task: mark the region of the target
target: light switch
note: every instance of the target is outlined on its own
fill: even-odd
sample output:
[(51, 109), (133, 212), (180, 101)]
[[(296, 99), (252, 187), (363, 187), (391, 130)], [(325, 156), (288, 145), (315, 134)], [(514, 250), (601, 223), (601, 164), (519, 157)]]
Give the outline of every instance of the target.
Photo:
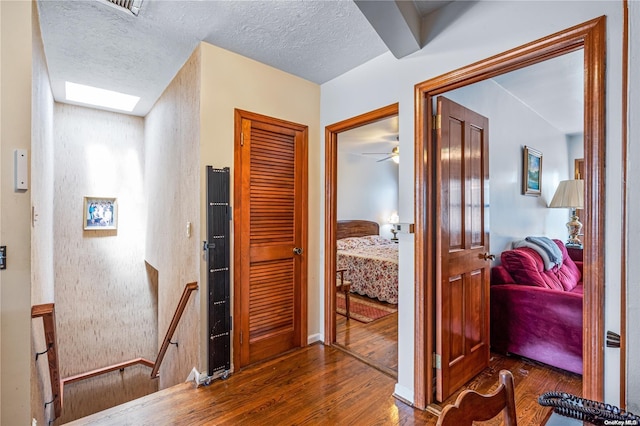
[(397, 232), (397, 233), (401, 233), (410, 234), (414, 233), (414, 224), (410, 223), (395, 223), (397, 224), (393, 224), (393, 226)]

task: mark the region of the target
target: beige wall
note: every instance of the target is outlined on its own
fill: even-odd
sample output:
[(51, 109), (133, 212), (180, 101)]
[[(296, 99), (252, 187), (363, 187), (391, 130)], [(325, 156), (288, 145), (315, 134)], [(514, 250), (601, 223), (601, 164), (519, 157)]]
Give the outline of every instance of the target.
[[(320, 89), (318, 85), (217, 47), (201, 42), (202, 72), (200, 121), (201, 129), (200, 145), (201, 219), (201, 240), (205, 240), (206, 220), (205, 166), (210, 165), (216, 168), (230, 167), (233, 183), (234, 149), (234, 109), (237, 108), (309, 126), (309, 185), (308, 198), (309, 202), (308, 283), (308, 330), (311, 341), (317, 339), (320, 332), (319, 314), (320, 288), (318, 277), (320, 265), (319, 257), (320, 237), (320, 200), (322, 189), (322, 180), (320, 174), (320, 164), (323, 157), (320, 151)], [(206, 299), (202, 298), (202, 357), (201, 367), (206, 369)], [(201, 262), (201, 278), (206, 283), (205, 262)]]
[(0, 423), (4, 425), (24, 425), (30, 423), (30, 388), (28, 378), (33, 359), (30, 350), (30, 203), (30, 192), (15, 192), (13, 186), (13, 149), (29, 149), (31, 140), (31, 111), (32, 3), (25, 1), (0, 1), (0, 211), (0, 242), (8, 248), (8, 267), (0, 273)]
[[(32, 114), (33, 123), (38, 123), (32, 127), (31, 156), (31, 200), (34, 215), (31, 238), (31, 304), (35, 305), (54, 302), (54, 271), (53, 216), (50, 212), (54, 203), (53, 148), (53, 110), (54, 102), (51, 90), (36, 8), (33, 7), (33, 43)], [(53, 400), (50, 382), (47, 355), (43, 355), (35, 362), (31, 364), (31, 406), (32, 416), (41, 424), (48, 424), (54, 417), (53, 405), (44, 406), (45, 402)], [(42, 352), (46, 347), (42, 318), (32, 320), (31, 353)]]
[[(2, 47), (2, 25), (1, 27), (3, 12), (2, 4), (0, 4), (0, 138), (2, 134), (2, 123), (3, 119), (2, 112), (2, 104), (4, 103), (4, 99), (2, 96), (2, 70), (4, 66), (3, 64)], [(4, 386), (4, 382), (2, 379), (2, 367), (1, 369), (2, 361), (2, 320), (0, 314), (0, 423), (2, 418), (2, 389)], [(0, 238), (2, 235), (2, 197), (2, 191), (0, 188)], [(3, 170), (2, 161), (3, 158), (2, 151), (1, 137), (0, 139), (0, 175), (2, 175), (2, 168)], [(0, 308), (2, 305), (2, 293), (0, 289)], [(2, 284), (2, 280), (0, 275), (0, 288)]]
[[(165, 335), (186, 283), (199, 281), (200, 232), (199, 227), (199, 125), (198, 121), (200, 80), (199, 50), (197, 49), (167, 88), (145, 119), (145, 146), (146, 194), (148, 207), (145, 258), (158, 272), (158, 348)], [(171, 386), (184, 381), (193, 367), (198, 367), (199, 343), (199, 295), (201, 290), (192, 294), (173, 338), (179, 345), (169, 347), (160, 370), (160, 389)], [(187, 235), (187, 222), (191, 223), (191, 235)]]
[[(55, 249), (55, 294), (60, 373), (65, 377), (141, 357), (154, 360), (157, 353), (157, 290), (148, 279), (144, 259), (145, 224), (144, 169), (144, 122), (142, 118), (70, 105), (56, 103), (54, 110), (54, 184), (55, 190), (53, 210), (41, 210), (40, 217), (53, 213)], [(157, 381), (151, 380), (149, 367), (137, 366), (65, 386), (64, 407), (60, 422), (69, 421), (150, 393), (157, 390)], [(117, 230), (83, 231), (83, 201), (85, 196), (117, 198)]]

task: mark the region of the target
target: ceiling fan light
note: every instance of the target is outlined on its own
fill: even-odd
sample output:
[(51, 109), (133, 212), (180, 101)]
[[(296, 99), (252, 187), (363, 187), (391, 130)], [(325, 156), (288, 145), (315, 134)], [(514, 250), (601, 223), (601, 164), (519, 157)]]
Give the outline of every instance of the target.
[(399, 164), (399, 155), (399, 154), (392, 157), (392, 161), (397, 164)]

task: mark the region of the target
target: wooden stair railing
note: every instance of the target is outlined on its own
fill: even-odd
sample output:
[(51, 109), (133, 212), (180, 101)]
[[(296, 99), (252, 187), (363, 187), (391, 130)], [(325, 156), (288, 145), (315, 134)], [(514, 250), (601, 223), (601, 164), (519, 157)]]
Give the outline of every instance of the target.
[(72, 376), (62, 379), (63, 386), (71, 383), (87, 379), (114, 371), (119, 370), (123, 370), (124, 368), (139, 364), (152, 368), (154, 367), (154, 363), (152, 361), (142, 358), (134, 359), (105, 367), (96, 369), (91, 371)]
[(59, 375), (58, 356), (57, 351), (56, 336), (55, 308), (53, 303), (34, 305), (31, 309), (31, 319), (41, 317), (43, 321), (44, 334), (46, 346), (45, 352), (39, 352), (36, 356), (36, 361), (40, 355), (47, 353), (51, 389), (52, 401), (45, 404), (45, 408), (49, 404), (53, 404), (54, 410), (54, 419), (60, 418), (62, 408), (62, 382)]
[(187, 303), (192, 292), (198, 289), (198, 285), (197, 282), (187, 283), (184, 289), (182, 295), (172, 319), (157, 357), (151, 374), (151, 378), (157, 378), (159, 374), (158, 373), (166, 352), (179, 322), (184, 311)]
[(46, 350), (35, 355), (37, 360), (40, 355), (47, 353), (52, 396), (53, 400), (45, 405), (53, 404), (55, 419), (59, 418), (62, 410), (63, 390), (65, 385), (132, 366), (139, 364), (152, 368), (151, 378), (157, 378), (159, 368), (179, 322), (192, 292), (199, 288), (196, 282), (186, 284), (164, 340), (155, 362), (142, 358), (138, 358), (104, 367), (65, 378), (60, 379), (56, 341), (55, 311), (53, 303), (37, 305), (32, 306), (31, 313), (32, 319), (42, 317), (46, 346)]

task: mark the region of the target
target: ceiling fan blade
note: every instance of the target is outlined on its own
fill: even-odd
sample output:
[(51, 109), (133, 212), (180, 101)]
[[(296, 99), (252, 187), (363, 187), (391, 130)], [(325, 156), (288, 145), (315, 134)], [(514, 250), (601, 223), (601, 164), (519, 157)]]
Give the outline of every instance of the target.
[(387, 152), (371, 153), (367, 152), (369, 153), (360, 153), (363, 155), (389, 155), (389, 153)]
[(389, 156), (385, 158), (378, 160), (376, 161), (378, 162), (382, 162), (390, 159), (394, 157), (392, 154), (391, 156)]

